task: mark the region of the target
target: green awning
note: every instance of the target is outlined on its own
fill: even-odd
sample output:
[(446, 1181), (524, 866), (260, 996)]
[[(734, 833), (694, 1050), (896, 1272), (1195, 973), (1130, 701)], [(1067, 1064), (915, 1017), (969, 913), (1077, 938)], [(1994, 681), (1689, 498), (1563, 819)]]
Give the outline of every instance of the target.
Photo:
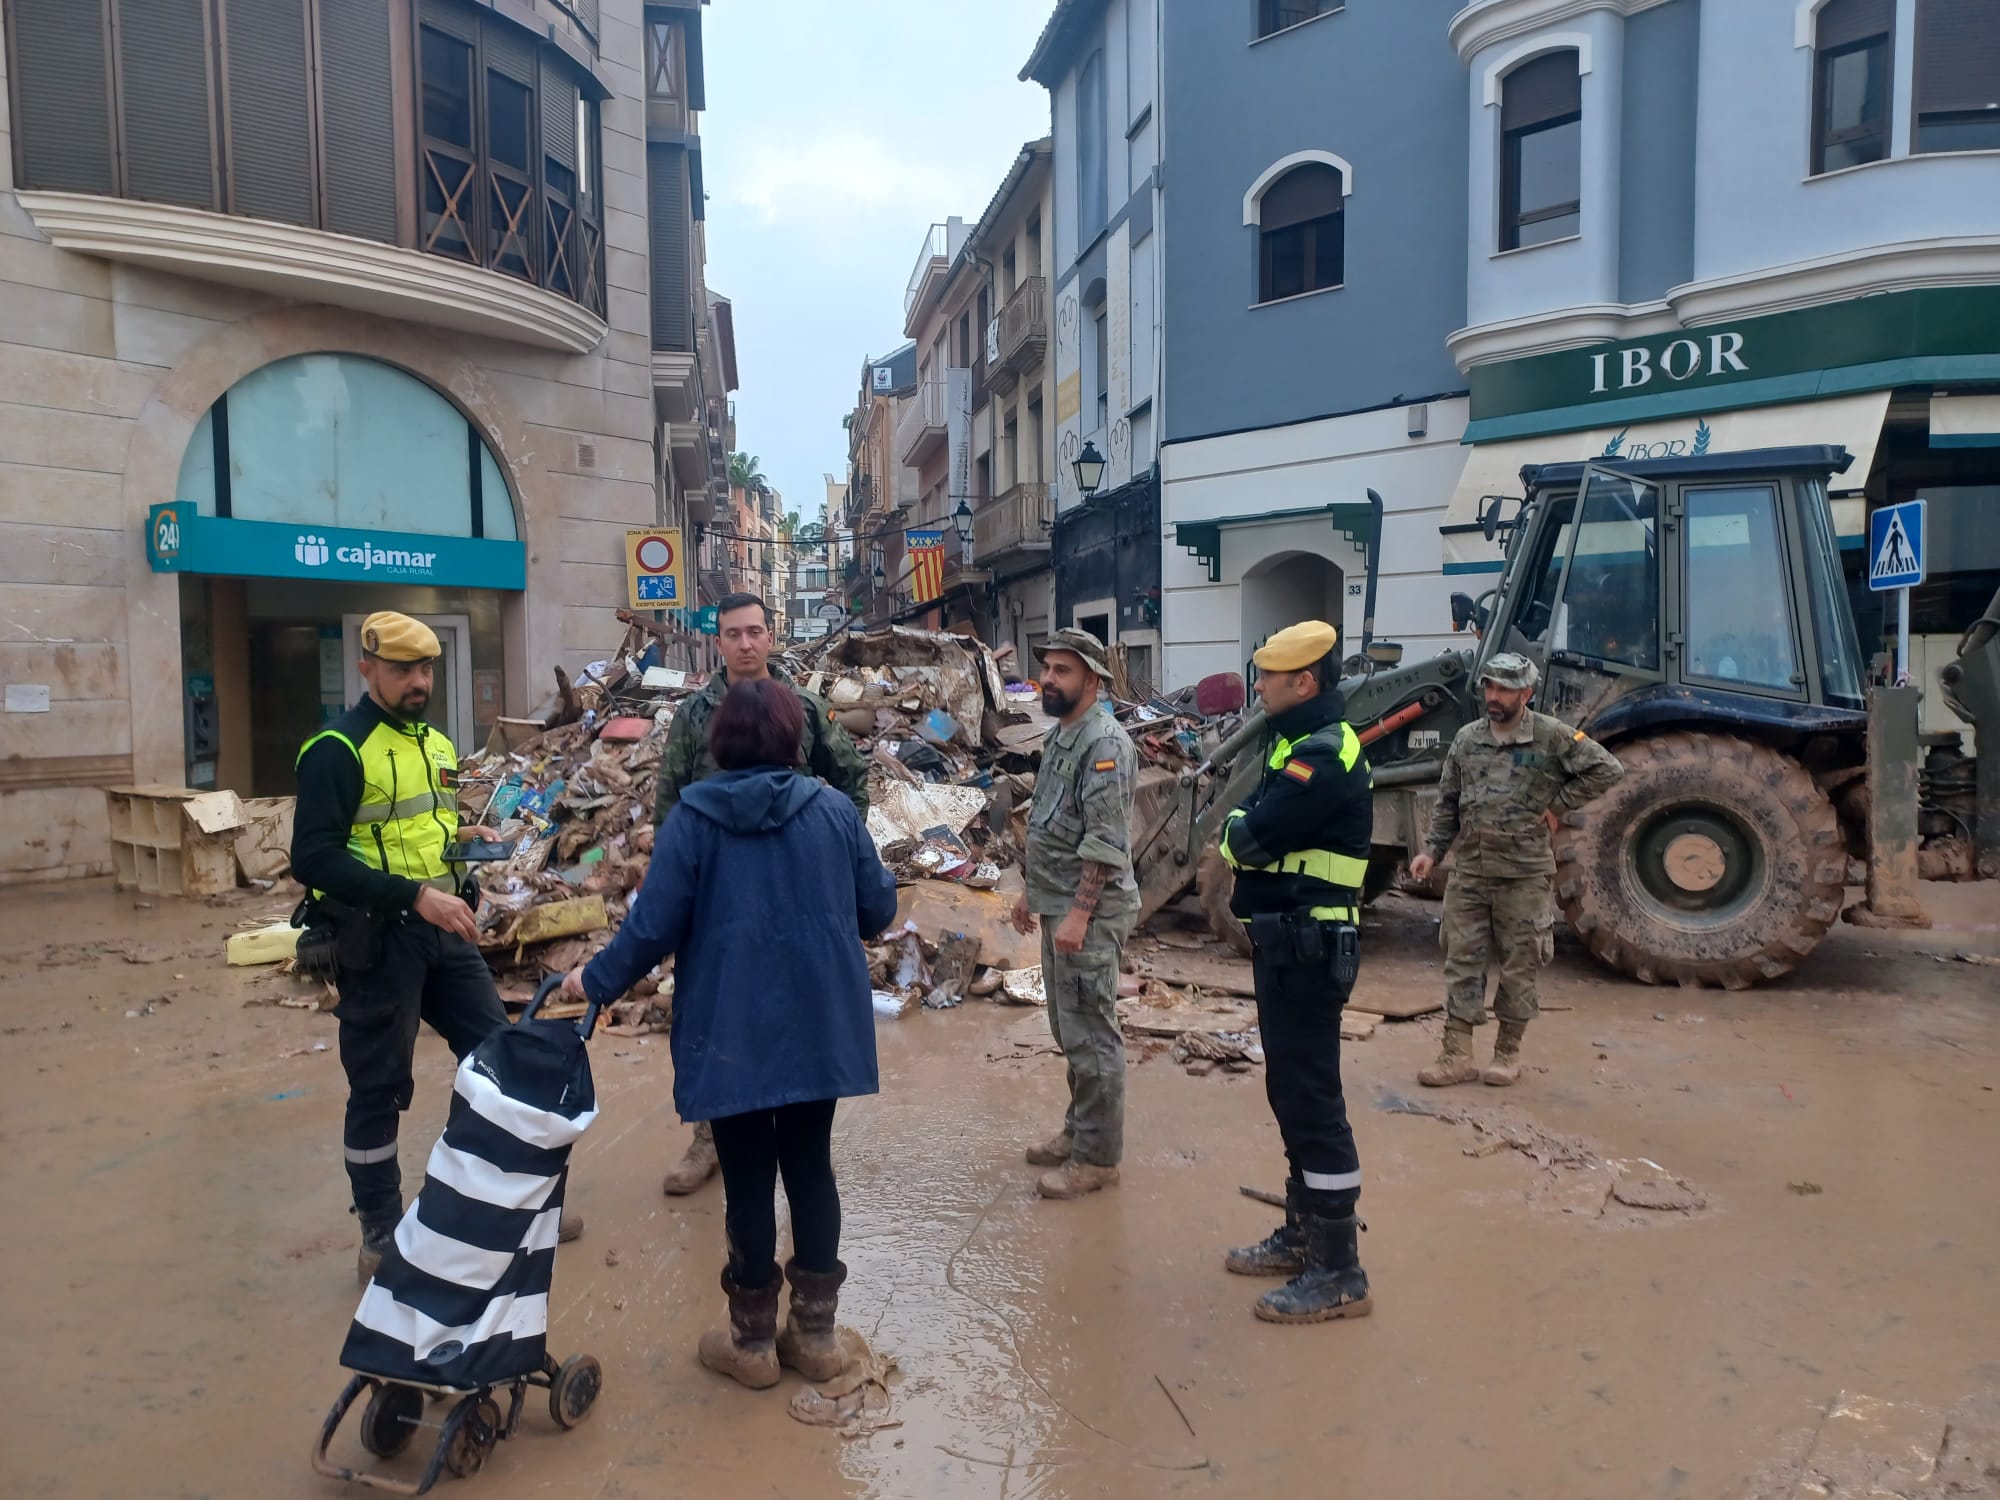
[(1326, 517), (1331, 530), (1341, 533), (1365, 554), (1375, 542), (1375, 508), (1367, 502), (1342, 502), (1322, 506), (1220, 517), (1211, 520), (1175, 522), (1175, 542), (1197, 560), (1207, 564), (1210, 583), (1220, 583), (1221, 539), (1224, 528)]

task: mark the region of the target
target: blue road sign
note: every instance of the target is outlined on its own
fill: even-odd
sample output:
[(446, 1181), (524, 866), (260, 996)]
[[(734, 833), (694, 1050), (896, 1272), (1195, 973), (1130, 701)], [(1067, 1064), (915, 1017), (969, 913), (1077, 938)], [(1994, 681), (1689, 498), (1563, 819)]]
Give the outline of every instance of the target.
[(1922, 584), (1925, 578), (1925, 501), (1918, 499), (1876, 510), (1870, 517), (1868, 549), (1870, 590), (1879, 591), (1907, 588)]

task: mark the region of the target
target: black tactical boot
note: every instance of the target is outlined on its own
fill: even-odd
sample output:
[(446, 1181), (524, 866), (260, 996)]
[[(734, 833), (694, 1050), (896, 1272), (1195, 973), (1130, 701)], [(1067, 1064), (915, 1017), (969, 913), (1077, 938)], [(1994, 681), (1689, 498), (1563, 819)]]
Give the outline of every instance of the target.
[(1340, 1218), (1308, 1214), (1302, 1216), (1305, 1245), (1305, 1269), (1285, 1285), (1266, 1294), (1254, 1305), (1255, 1316), (1267, 1322), (1298, 1324), (1365, 1316), (1372, 1311), (1366, 1274), (1359, 1265), (1357, 1237), (1361, 1224), (1351, 1213)]
[(1287, 1183), (1285, 1222), (1263, 1240), (1253, 1245), (1232, 1249), (1225, 1255), (1225, 1268), (1231, 1273), (1248, 1276), (1294, 1276), (1305, 1269), (1305, 1242), (1299, 1214), (1299, 1185), (1295, 1180)]
[(800, 1267), (795, 1259), (787, 1263), (784, 1273), (791, 1286), (789, 1319), (776, 1337), (776, 1353), (781, 1366), (793, 1369), (812, 1382), (830, 1381), (843, 1373), (846, 1362), (835, 1332), (839, 1293), (848, 1269), (837, 1261), (832, 1272), (813, 1272)]
[(395, 1232), (404, 1211), (399, 1204), (395, 1209), (380, 1214), (356, 1212), (360, 1220), (362, 1236), (356, 1263), (357, 1283), (365, 1287), (370, 1282), (387, 1250), (393, 1242)]

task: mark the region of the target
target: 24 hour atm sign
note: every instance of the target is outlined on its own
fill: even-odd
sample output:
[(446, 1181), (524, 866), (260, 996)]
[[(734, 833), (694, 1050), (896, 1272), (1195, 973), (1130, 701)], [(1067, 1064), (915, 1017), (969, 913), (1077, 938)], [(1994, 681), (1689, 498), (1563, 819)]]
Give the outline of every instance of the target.
[(626, 532), (626, 546), (630, 607), (637, 609), (685, 608), (688, 602), (681, 529), (677, 528), (648, 528)]

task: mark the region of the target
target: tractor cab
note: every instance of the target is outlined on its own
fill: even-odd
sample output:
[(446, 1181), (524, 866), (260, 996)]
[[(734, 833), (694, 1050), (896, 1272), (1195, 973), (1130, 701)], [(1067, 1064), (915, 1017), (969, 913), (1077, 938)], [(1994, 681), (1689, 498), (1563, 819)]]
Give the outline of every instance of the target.
[(1533, 658), (1544, 674), (1537, 706), (1609, 740), (1680, 722), (1735, 726), (1738, 733), (1789, 745), (1810, 737), (1859, 735), (1865, 726), (1863, 669), (1827, 499), (1828, 480), (1851, 462), (1843, 448), (1815, 446), (1648, 460), (1529, 466), (1521, 470), (1527, 498), (1511, 528), (1501, 585), (1479, 611), (1486, 617), (1479, 659), (1508, 650)]

